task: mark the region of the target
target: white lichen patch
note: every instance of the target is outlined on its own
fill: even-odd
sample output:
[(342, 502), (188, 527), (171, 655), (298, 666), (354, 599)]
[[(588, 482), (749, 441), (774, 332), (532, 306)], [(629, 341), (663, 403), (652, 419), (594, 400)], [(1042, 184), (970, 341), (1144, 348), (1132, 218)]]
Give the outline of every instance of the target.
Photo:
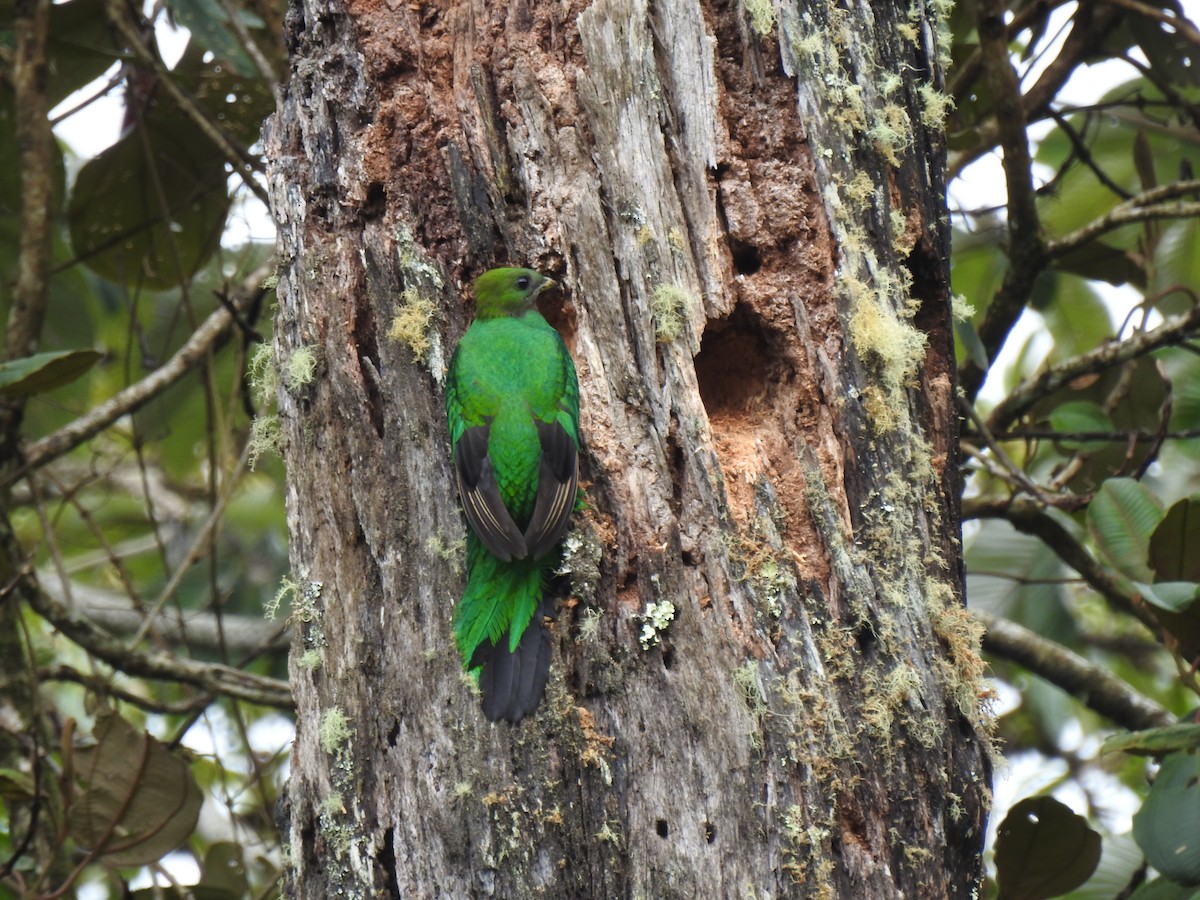
[(659, 644), (663, 633), (674, 619), (676, 614), (676, 607), (670, 600), (649, 603), (641, 617), (642, 625), (639, 641), (643, 649), (647, 650)]

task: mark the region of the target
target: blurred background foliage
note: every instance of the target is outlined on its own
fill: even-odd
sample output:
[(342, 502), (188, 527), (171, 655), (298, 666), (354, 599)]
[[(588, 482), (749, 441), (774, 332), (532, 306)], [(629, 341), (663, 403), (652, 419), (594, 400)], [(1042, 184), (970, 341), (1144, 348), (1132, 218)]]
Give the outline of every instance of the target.
[[(285, 623), (263, 615), (288, 582), (282, 471), (270, 448), (270, 358), (254, 354), (270, 337), (272, 245), (246, 237), (245, 219), (265, 219), (258, 134), (286, 64), (280, 0), (175, 0), (139, 6), (115, 0), (9, 3), (0, 18), (0, 301), (10, 337), (0, 372), (0, 463), (5, 631), (0, 670), (7, 697), (0, 753), (0, 896), (151, 896), (221, 898), (274, 895), (284, 857), (272, 822), (289, 740)], [(1200, 547), (1200, 353), (1196, 288), (1200, 274), (1200, 34), (1177, 2), (1009, 2), (1001, 34), (979, 27), (1006, 9), (998, 0), (961, 0), (950, 15), (953, 60), (946, 86), (957, 106), (948, 126), (959, 364), (963, 367), (964, 538), (970, 607), (990, 629), (985, 647), (996, 678), (1001, 767), (989, 896), (1161, 899), (1200, 896), (1200, 789), (1197, 777)], [(61, 137), (101, 105), (120, 121), (115, 142)], [(1019, 158), (1022, 143), (1031, 156), (1027, 178), (1004, 178), (999, 157)], [(30, 153), (30, 134), (56, 128), (48, 154)], [(31, 234), (47, 229), (40, 287)], [(41, 178), (50, 202), (22, 203)], [(22, 326), (37, 333), (36, 347), (15, 346)], [(1008, 45), (999, 62), (986, 52), (989, 39)], [(1024, 121), (1007, 117), (1015, 90)], [(44, 63), (45, 81), (21, 77)]]

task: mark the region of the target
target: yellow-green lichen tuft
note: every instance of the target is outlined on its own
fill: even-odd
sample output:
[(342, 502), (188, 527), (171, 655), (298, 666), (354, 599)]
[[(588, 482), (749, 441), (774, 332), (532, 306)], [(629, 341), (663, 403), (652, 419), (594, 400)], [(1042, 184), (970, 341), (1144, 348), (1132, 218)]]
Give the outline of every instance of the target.
[(776, 14), (771, 0), (744, 0), (744, 5), (750, 20), (752, 28), (761, 36), (769, 36), (773, 31), (776, 20)]
[(318, 730), (318, 736), (321, 747), (327, 754), (336, 755), (343, 751), (352, 734), (349, 724), (349, 719), (340, 708), (335, 707), (326, 711), (321, 719)]
[(689, 294), (677, 286), (666, 284), (659, 284), (653, 288), (651, 309), (657, 341), (661, 343), (668, 343), (680, 337), (688, 318), (688, 311), (692, 301)]
[(975, 307), (968, 301), (964, 294), (953, 294), (951, 297), (951, 310), (952, 316), (955, 321), (964, 323), (972, 320), (976, 311)]
[(659, 644), (663, 633), (674, 619), (676, 614), (676, 607), (670, 600), (649, 603), (641, 617), (642, 625), (639, 641), (643, 649), (647, 650)]
[(281, 579), (279, 587), (271, 599), (264, 604), (264, 614), (268, 620), (273, 620), (277, 617), (278, 611), (284, 600), (291, 596), (298, 596), (299, 588), (298, 584), (290, 578), (286, 576)]
[(248, 468), (253, 471), (261, 457), (266, 454), (279, 453), (282, 439), (282, 433), (279, 419), (277, 415), (257, 415), (252, 421), (246, 447)]
[(918, 87), (918, 94), (922, 104), (921, 121), (929, 129), (939, 132), (943, 130), (946, 118), (955, 105), (953, 97), (936, 89), (932, 84), (924, 83)]
[(868, 131), (868, 136), (874, 141), (876, 148), (891, 166), (900, 166), (899, 152), (912, 145), (912, 130), (907, 111), (897, 103), (887, 103), (875, 118), (874, 123)]
[(430, 331), (436, 308), (432, 300), (420, 295), (414, 288), (407, 288), (401, 295), (400, 304), (387, 332), (388, 339), (403, 343), (409, 347), (418, 363), (424, 361), (432, 346)]
[(293, 350), (288, 356), (281, 368), (281, 379), (289, 391), (295, 392), (311, 383), (314, 377), (317, 366), (317, 356), (312, 347), (301, 345)]
[(876, 290), (854, 277), (846, 277), (843, 282), (849, 294), (851, 313), (849, 328), (851, 340), (857, 352), (862, 356), (875, 358), (881, 365), (881, 382), (884, 396), (878, 399), (882, 402), (895, 402), (905, 384), (915, 373), (926, 352), (927, 336), (889, 306), (883, 289)]
[(254, 399), (260, 404), (266, 404), (274, 402), (279, 383), (279, 373), (275, 361), (274, 346), (268, 343), (259, 343), (250, 355), (247, 366), (247, 379), (252, 389)]

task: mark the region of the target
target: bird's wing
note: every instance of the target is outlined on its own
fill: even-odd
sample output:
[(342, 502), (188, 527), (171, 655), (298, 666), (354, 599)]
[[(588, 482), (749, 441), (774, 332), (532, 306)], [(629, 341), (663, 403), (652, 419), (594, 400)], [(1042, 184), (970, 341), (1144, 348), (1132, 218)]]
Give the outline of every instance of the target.
[(564, 533), (575, 505), (578, 479), (576, 442), (559, 421), (545, 422), (537, 419), (536, 424), (542, 452), (539, 474), (539, 483), (533, 512), (522, 539), (532, 559), (541, 559), (556, 545)]
[(526, 538), (513, 520), (502, 499), (488, 451), (489, 426), (485, 424), (466, 428), (455, 445), (454, 460), (459, 494), (466, 517), (471, 528), (491, 553), (504, 562), (523, 558), (528, 554)]

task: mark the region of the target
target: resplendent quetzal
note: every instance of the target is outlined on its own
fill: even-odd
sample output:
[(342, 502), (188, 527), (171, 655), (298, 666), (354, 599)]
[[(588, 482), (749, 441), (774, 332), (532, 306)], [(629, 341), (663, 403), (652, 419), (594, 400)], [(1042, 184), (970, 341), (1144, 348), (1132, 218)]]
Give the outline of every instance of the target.
[(563, 340), (534, 307), (536, 296), (555, 283), (533, 269), (499, 268), (484, 273), (475, 282), (476, 316), (453, 354), (447, 379), (445, 401), (459, 496), (468, 522), (467, 586), (454, 614), (454, 634), (466, 668), (478, 672), (484, 714), (491, 720), (518, 721), (539, 705), (548, 677), (552, 646), (542, 618), (554, 610), (543, 594), (559, 560), (558, 546), (576, 504), (579, 400), (577, 373)]

